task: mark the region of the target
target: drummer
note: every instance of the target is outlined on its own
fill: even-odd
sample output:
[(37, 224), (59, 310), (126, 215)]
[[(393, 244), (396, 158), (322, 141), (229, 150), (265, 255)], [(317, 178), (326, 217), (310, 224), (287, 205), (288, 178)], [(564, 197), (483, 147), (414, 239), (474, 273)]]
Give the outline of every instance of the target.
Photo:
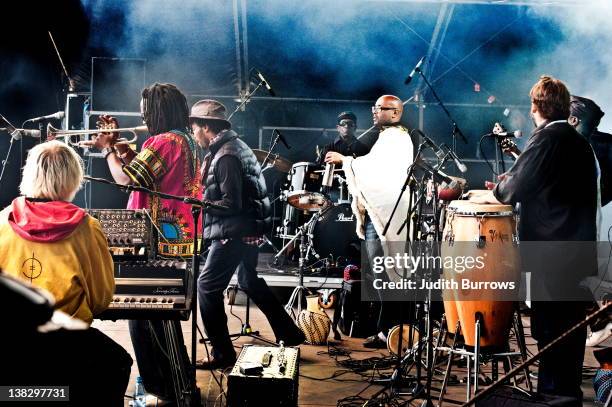
[(344, 111), (338, 115), (336, 128), (338, 132), (338, 135), (335, 140), (324, 147), (319, 159), (319, 164), (323, 164), (326, 154), (331, 151), (336, 152), (344, 156), (355, 157), (363, 156), (369, 152), (370, 148), (356, 138), (357, 119), (355, 114), (351, 111)]

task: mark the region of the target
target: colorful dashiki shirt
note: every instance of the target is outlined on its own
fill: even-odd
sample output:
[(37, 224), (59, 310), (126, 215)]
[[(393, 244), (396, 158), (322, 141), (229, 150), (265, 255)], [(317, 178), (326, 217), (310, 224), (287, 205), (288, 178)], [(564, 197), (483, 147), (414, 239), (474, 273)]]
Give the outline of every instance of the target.
[[(189, 196), (202, 199), (202, 187), (198, 176), (200, 167), (200, 163), (197, 156), (195, 142), (192, 137), (178, 130), (173, 131), (150, 137), (144, 142), (142, 151), (127, 165), (123, 167), (123, 171), (129, 176), (133, 183), (160, 192), (182, 196)], [(158, 255), (166, 257), (191, 256), (193, 249), (193, 221), (190, 205), (178, 201), (151, 197), (146, 193), (134, 191), (130, 196), (127, 206), (128, 209), (150, 209), (154, 221), (163, 235), (158, 237)]]

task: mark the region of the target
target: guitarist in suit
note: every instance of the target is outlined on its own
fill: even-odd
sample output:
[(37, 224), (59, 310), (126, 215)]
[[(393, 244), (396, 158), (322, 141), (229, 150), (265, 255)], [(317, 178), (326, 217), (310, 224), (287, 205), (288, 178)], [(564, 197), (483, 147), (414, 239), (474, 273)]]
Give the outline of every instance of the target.
[[(586, 304), (577, 300), (587, 299), (579, 289), (579, 282), (585, 277), (596, 273), (596, 255), (591, 259), (569, 242), (587, 243), (596, 241), (597, 187), (597, 167), (593, 152), (587, 141), (567, 122), (570, 115), (570, 94), (563, 81), (543, 75), (530, 91), (532, 117), (536, 128), (530, 137), (522, 154), (493, 190), (471, 194), (470, 200), (477, 203), (521, 204), (521, 218), (519, 233), (521, 242), (537, 242), (540, 256), (533, 256), (525, 265), (532, 274), (532, 334), (541, 349), (586, 316)], [(581, 385), (586, 335), (586, 328), (575, 332), (542, 356), (538, 373), (538, 392), (575, 398), (577, 405), (581, 405), (582, 397)], [(559, 246), (569, 250), (559, 252)]]

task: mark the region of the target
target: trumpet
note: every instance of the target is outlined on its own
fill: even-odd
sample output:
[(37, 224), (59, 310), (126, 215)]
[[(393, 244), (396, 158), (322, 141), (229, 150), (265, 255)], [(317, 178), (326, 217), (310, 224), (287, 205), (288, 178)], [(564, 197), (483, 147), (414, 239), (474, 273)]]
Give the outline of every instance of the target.
[(47, 136), (54, 138), (65, 138), (68, 143), (74, 146), (87, 148), (93, 146), (94, 142), (93, 140), (81, 140), (75, 143), (70, 140), (70, 137), (75, 136), (81, 136), (92, 135), (102, 133), (112, 133), (117, 132), (132, 133), (133, 135), (132, 139), (119, 138), (115, 144), (128, 144), (135, 143), (138, 137), (137, 132), (147, 132), (148, 128), (144, 125), (140, 126), (125, 128), (106, 128), (86, 130), (63, 130), (54, 128), (51, 124), (47, 124)]

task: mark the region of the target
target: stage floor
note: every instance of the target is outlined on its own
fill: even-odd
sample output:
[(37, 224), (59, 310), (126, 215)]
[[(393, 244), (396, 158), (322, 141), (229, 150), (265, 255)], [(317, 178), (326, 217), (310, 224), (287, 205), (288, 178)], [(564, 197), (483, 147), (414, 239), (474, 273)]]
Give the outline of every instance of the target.
[[(353, 373), (342, 375), (336, 380), (317, 381), (311, 378), (327, 378), (343, 368), (337, 365), (334, 359), (320, 352), (328, 350), (326, 346), (301, 345), (301, 354), (299, 388), (299, 406), (336, 406), (339, 399), (357, 394), (362, 391), (361, 396), (367, 397), (380, 389), (379, 385), (373, 385), (363, 391), (368, 385), (367, 380)], [(104, 332), (120, 344), (134, 357), (128, 330), (127, 321), (105, 321), (95, 320), (93, 326)], [(363, 339), (343, 336), (343, 340), (330, 342), (342, 347), (349, 348), (352, 352), (351, 357), (358, 359), (388, 355), (387, 350), (371, 351), (363, 348), (361, 344)], [(197, 380), (205, 405), (213, 405), (219, 394), (219, 389), (210, 372), (197, 370)], [(256, 307), (252, 305), (251, 316), (251, 325), (254, 330), (259, 330), (263, 337), (274, 340), (274, 336), (264, 316)], [(592, 383), (592, 374), (587, 374), (584, 378), (582, 386), (585, 397), (584, 406), (592, 406), (594, 394)], [(448, 387), (447, 397), (457, 400), (465, 401), (466, 384), (458, 384)], [(227, 306), (230, 332), (238, 332), (241, 325), (240, 321), (229, 313), (229, 306)], [(593, 348), (586, 348), (585, 367), (596, 367), (597, 363), (593, 356)], [(138, 369), (135, 360), (131, 372), (131, 379), (126, 394), (132, 394), (135, 380), (138, 375)], [(190, 353), (191, 321), (182, 322), (187, 347)], [(524, 318), (524, 322), (529, 349), (535, 353), (534, 341), (529, 335), (529, 320)], [(246, 343), (258, 343), (255, 339), (242, 337), (234, 341), (238, 353), (241, 346)], [(235, 304), (232, 311), (240, 318), (244, 318), (245, 306)], [(467, 369), (453, 368), (453, 372), (460, 379), (465, 377)], [(199, 359), (206, 356), (204, 346), (199, 343), (197, 353)], [(602, 344), (612, 346), (612, 339)], [(435, 388), (441, 386), (439, 381), (434, 383)], [(490, 370), (490, 364), (484, 369), (485, 373)], [(129, 401), (126, 397), (124, 406), (128, 406)], [(410, 405), (421, 405), (416, 400)]]

